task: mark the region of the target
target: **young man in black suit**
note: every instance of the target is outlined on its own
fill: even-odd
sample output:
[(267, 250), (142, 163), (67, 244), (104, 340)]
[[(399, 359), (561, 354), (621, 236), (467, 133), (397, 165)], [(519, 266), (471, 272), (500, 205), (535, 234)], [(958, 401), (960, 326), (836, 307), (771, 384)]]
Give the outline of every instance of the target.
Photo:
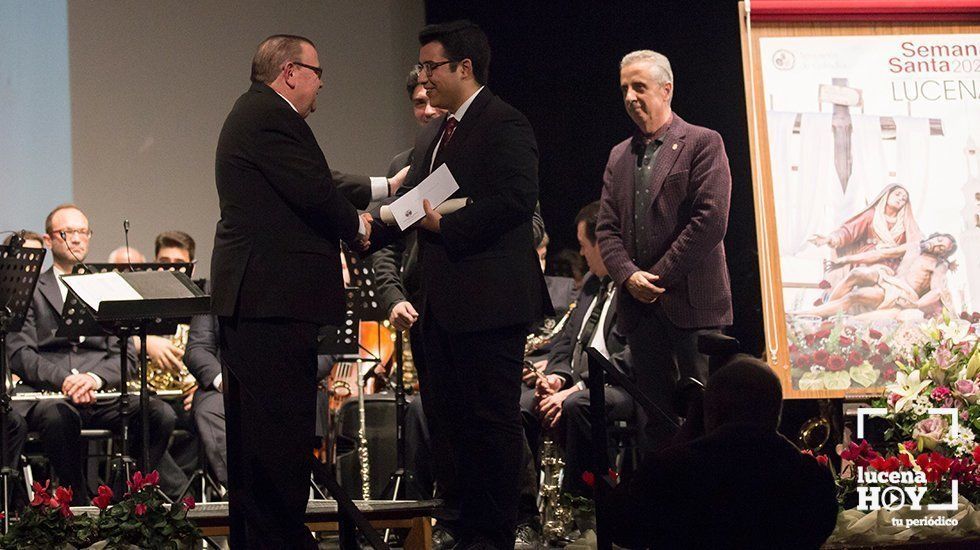
[(426, 204), (426, 217), (420, 222), (418, 235), (421, 282), (421, 345), (426, 359), (419, 373), (423, 403), (433, 439), (434, 455), (449, 457), (462, 493), (458, 533), (461, 547), (513, 548), (517, 517), (518, 485), (523, 434), (519, 407), (523, 350), (529, 324), (552, 310), (534, 249), (532, 218), (537, 198), (537, 146), (527, 118), (486, 89), (490, 52), (485, 34), (473, 23), (461, 21), (425, 27), (420, 33), (419, 80), (434, 107), (446, 109), (449, 114), (426, 126), (417, 138), (413, 162), (401, 193), (422, 181), (434, 169), (445, 163), (461, 187), (455, 196), (471, 198), (471, 205), (442, 217)]
[(234, 548), (263, 547), (316, 548), (316, 543), (303, 523), (312, 466), (316, 391), (316, 337), (320, 324), (341, 324), (345, 310), (338, 241), (343, 240), (364, 248), (370, 229), (370, 217), (361, 218), (332, 180), (327, 162), (305, 118), (314, 111), (323, 73), (314, 44), (304, 37), (277, 34), (260, 43), (252, 63), (251, 88), (237, 100), (222, 129), (216, 152), (216, 181), (221, 209), (212, 260), (212, 312), (219, 317), (219, 341), (227, 431), (231, 542)]

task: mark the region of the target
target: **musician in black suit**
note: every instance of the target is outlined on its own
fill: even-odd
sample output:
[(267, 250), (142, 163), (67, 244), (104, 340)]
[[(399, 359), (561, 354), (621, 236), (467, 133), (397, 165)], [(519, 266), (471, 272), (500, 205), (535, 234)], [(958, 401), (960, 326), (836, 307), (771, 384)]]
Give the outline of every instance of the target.
[(468, 21), (429, 26), (420, 31), (419, 80), (433, 105), (447, 110), (449, 114), (426, 126), (416, 140), (415, 157), (402, 191), (417, 184), (439, 165), (446, 164), (461, 187), (455, 196), (468, 198), (473, 202), (457, 212), (441, 216), (429, 207), (418, 231), (422, 310), (420, 316), (424, 365), (418, 375), (436, 456), (453, 457), (458, 485), (463, 489), (458, 533), (461, 546), (514, 547), (522, 437), (519, 402), (524, 341), (530, 324), (552, 310), (534, 249), (532, 218), (537, 197), (537, 147), (531, 127), (524, 116), (486, 89), (490, 51), (484, 32)]
[[(538, 410), (544, 428), (558, 428), (559, 440), (565, 451), (565, 468), (563, 478), (563, 490), (581, 496), (590, 496), (590, 490), (582, 480), (582, 473), (591, 469), (592, 444), (589, 389), (585, 386), (588, 379), (588, 364), (585, 348), (590, 343), (603, 351), (624, 375), (631, 372), (629, 349), (625, 338), (616, 327), (615, 287), (603, 262), (596, 240), (596, 226), (599, 204), (595, 202), (583, 207), (576, 218), (576, 228), (581, 254), (585, 257), (590, 272), (584, 280), (576, 308), (557, 337), (549, 354), (544, 378), (539, 379), (537, 387)], [(634, 407), (633, 400), (625, 390), (613, 384), (606, 384), (605, 395), (608, 421), (628, 420), (633, 417)]]
[(338, 243), (341, 239), (364, 249), (370, 227), (335, 185), (322, 151), (304, 118), (315, 110), (322, 71), (315, 46), (307, 38), (277, 34), (261, 42), (253, 59), (250, 89), (238, 99), (221, 130), (216, 155), (216, 181), (221, 211), (212, 259), (212, 312), (219, 317), (219, 341), (227, 432), (231, 541), (234, 548), (261, 547), (316, 548), (315, 542), (303, 522), (311, 473), (316, 393), (316, 338), (319, 325), (342, 323), (345, 309)]
[[(13, 408), (25, 417), (30, 430), (39, 432), (43, 448), (61, 484), (73, 487), (75, 504), (90, 504), (82, 468), (80, 434), (82, 428), (116, 429), (120, 421), (118, 401), (97, 401), (95, 391), (120, 388), (120, 348), (117, 338), (102, 336), (85, 337), (75, 341), (56, 336), (67, 291), (58, 276), (71, 273), (76, 261), (84, 261), (92, 234), (87, 217), (73, 204), (57, 206), (46, 218), (44, 243), (52, 252), (53, 266), (41, 274), (22, 330), (7, 337), (11, 371), (22, 379), (21, 391), (41, 391), (62, 392), (68, 399), (46, 399), (34, 402), (14, 401)], [(149, 444), (150, 469), (154, 469), (165, 452), (176, 418), (173, 409), (152, 397), (149, 402), (150, 439)], [(132, 404), (131, 449), (139, 449), (138, 403), (134, 398)], [(181, 479), (160, 480), (165, 490), (181, 485)], [(135, 364), (135, 357), (130, 353), (130, 363)]]

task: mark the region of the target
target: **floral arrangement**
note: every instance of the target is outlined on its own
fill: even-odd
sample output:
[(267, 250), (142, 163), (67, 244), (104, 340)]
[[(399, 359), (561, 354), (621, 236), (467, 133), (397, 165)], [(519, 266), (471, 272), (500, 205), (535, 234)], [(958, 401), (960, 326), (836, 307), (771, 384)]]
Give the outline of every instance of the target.
[(201, 538), (198, 529), (186, 519), (187, 511), (196, 507), (193, 498), (189, 496), (167, 508), (164, 504), (164, 498), (158, 488), (159, 474), (154, 471), (145, 476), (137, 471), (127, 483), (129, 491), (119, 503), (110, 506), (113, 495), (109, 487), (101, 486), (93, 502), (100, 510), (97, 522), (98, 532), (111, 548), (128, 544), (151, 549), (179, 548)]
[(894, 346), (892, 340), (903, 335), (902, 327), (894, 323), (880, 323), (876, 325), (852, 322), (847, 316), (839, 315), (831, 320), (824, 321), (810, 318), (798, 318), (791, 321), (788, 327), (790, 362), (792, 366), (793, 385), (802, 390), (843, 390), (853, 388), (873, 388), (894, 380), (901, 351)]
[(70, 508), (73, 493), (71, 488), (59, 487), (52, 492), (47, 481), (42, 485), (38, 482), (33, 483), (34, 497), (18, 521), (12, 522), (9, 531), (2, 539), (0, 546), (7, 548), (55, 548), (69, 545), (78, 547), (87, 546), (86, 542), (92, 529), (93, 522), (91, 518), (74, 516)]
[(108, 548), (132, 546), (151, 549), (175, 549), (188, 547), (201, 538), (200, 531), (186, 519), (187, 511), (196, 507), (193, 498), (188, 496), (179, 503), (167, 506), (158, 488), (159, 474), (155, 471), (145, 476), (137, 472), (127, 481), (128, 491), (118, 503), (111, 504), (115, 495), (108, 486), (102, 485), (91, 503), (100, 510), (97, 516), (85, 515), (75, 516), (69, 507), (74, 493), (71, 488), (59, 487), (52, 493), (47, 482), (43, 485), (37, 482), (33, 484), (34, 498), (19, 520), (12, 523), (9, 531), (0, 542), (0, 548), (49, 548), (68, 547), (85, 548), (99, 541), (105, 541)]
[[(906, 539), (925, 535), (926, 531), (896, 527), (895, 518), (912, 515), (906, 510), (876, 510), (869, 513), (856, 510), (859, 472), (870, 472), (875, 476), (895, 472), (916, 479), (915, 486), (922, 489), (921, 505), (949, 503), (952, 497), (951, 481), (958, 481), (959, 509), (948, 513), (958, 518), (959, 532), (948, 527), (927, 536), (950, 536), (980, 533), (980, 443), (977, 439), (980, 423), (980, 349), (975, 326), (967, 321), (942, 316), (918, 325), (919, 338), (895, 360), (896, 370), (893, 381), (886, 385), (885, 393), (871, 405), (886, 410), (882, 432), (873, 447), (868, 441), (851, 442), (840, 451), (841, 467), (838, 477), (839, 496), (843, 509), (832, 542), (879, 542), (894, 537)], [(946, 414), (933, 414), (930, 409), (955, 409), (955, 422)]]

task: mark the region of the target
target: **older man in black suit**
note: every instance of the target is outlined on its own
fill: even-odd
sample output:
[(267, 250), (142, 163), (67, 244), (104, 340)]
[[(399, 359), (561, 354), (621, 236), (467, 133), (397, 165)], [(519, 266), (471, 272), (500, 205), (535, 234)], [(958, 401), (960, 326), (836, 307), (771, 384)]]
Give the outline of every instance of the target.
[(216, 154), (216, 181), (221, 210), (212, 260), (212, 309), (219, 318), (219, 342), (226, 418), (232, 547), (258, 547), (316, 548), (315, 542), (303, 522), (312, 465), (316, 390), (316, 340), (319, 324), (341, 324), (345, 310), (338, 240), (364, 245), (370, 229), (331, 178), (330, 169), (305, 118), (315, 110), (322, 73), (316, 48), (308, 38), (277, 34), (261, 42), (252, 61), (251, 88), (237, 100), (221, 131)]
[[(64, 393), (66, 399), (49, 399), (33, 402), (15, 401), (13, 408), (25, 417), (29, 428), (40, 433), (41, 443), (61, 484), (74, 488), (74, 504), (89, 504), (82, 468), (80, 434), (82, 428), (117, 428), (120, 420), (118, 401), (96, 401), (96, 391), (111, 388), (118, 389), (120, 382), (120, 348), (115, 337), (94, 336), (73, 340), (56, 335), (68, 289), (58, 276), (71, 273), (74, 265), (86, 257), (92, 232), (87, 217), (75, 205), (65, 204), (55, 208), (46, 218), (44, 242), (52, 251), (53, 266), (41, 274), (22, 330), (8, 337), (11, 371), (22, 379), (22, 391), (43, 390)], [(175, 412), (161, 401), (151, 398), (149, 411), (150, 427), (150, 468), (155, 468), (165, 451), (176, 420)], [(181, 480), (170, 479), (168, 484), (180, 486)], [(138, 438), (141, 430), (134, 429), (129, 433)], [(130, 418), (135, 424), (139, 417), (135, 414)]]

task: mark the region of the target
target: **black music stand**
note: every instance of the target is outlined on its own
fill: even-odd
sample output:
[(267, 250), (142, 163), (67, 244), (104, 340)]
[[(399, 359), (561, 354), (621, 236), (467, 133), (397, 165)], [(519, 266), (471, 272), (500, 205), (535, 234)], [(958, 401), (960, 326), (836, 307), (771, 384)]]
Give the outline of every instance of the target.
[[(317, 353), (321, 355), (358, 355), (360, 347), (358, 340), (359, 332), (360, 314), (370, 310), (357, 298), (373, 297), (373, 290), (369, 292), (368, 285), (358, 284), (362, 272), (358, 266), (359, 260), (344, 252), (352, 282), (350, 287), (345, 288), (346, 312), (343, 324), (339, 327), (322, 327), (320, 332)], [(356, 506), (351, 498), (338, 482), (331, 471), (320, 461), (313, 460), (313, 480), (325, 488), (327, 494), (337, 502), (339, 515), (338, 526), (340, 538), (340, 547), (344, 549), (354, 549), (359, 547), (355, 531), (360, 531), (370, 545), (377, 550), (387, 550), (388, 546)], [(326, 431), (329, 438), (330, 426), (328, 411), (327, 416)], [(375, 308), (380, 309), (375, 299)]]
[(7, 532), (9, 525), (9, 480), (11, 476), (17, 476), (17, 472), (5, 463), (6, 455), (9, 444), (6, 426), (10, 408), (11, 375), (7, 361), (6, 337), (8, 333), (20, 331), (31, 303), (45, 254), (45, 249), (27, 248), (16, 246), (0, 246), (0, 384), (2, 388), (0, 392), (0, 460), (4, 460), (0, 472), (2, 480), (3, 518), (2, 527), (3, 533)]
[[(61, 277), (72, 295), (65, 303), (66, 327), (71, 327), (71, 308), (80, 304), (85, 306), (99, 328), (120, 338), (121, 355), (120, 410), (122, 421), (122, 448), (119, 457), (127, 479), (132, 475), (129, 469), (132, 461), (128, 456), (128, 337), (139, 336), (141, 344), (139, 363), (139, 404), (142, 440), (139, 467), (146, 472), (149, 465), (149, 435), (146, 338), (148, 334), (173, 334), (176, 319), (185, 319), (197, 314), (209, 313), (211, 299), (181, 271), (160, 270), (105, 273), (89, 273)], [(93, 289), (86, 283), (107, 276), (127, 291), (126, 294), (104, 293)]]

